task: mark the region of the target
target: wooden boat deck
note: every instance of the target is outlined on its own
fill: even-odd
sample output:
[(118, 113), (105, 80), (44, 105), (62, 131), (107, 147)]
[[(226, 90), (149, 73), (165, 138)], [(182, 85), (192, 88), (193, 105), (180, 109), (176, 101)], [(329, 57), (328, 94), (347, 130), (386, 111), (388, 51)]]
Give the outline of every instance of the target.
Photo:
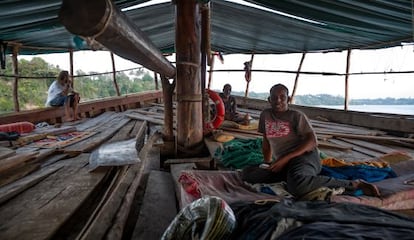
[[(160, 151), (156, 143), (161, 140), (159, 132), (163, 123), (163, 107), (157, 103), (152, 106), (138, 109), (132, 109), (122, 112), (105, 112), (93, 118), (84, 118), (78, 122), (64, 123), (58, 128), (53, 125), (39, 129), (17, 141), (10, 147), (8, 141), (2, 141), (0, 147), (0, 235), (0, 239), (35, 239), (66, 238), (99, 239), (106, 237), (115, 239), (160, 236), (169, 221), (160, 222), (157, 233), (139, 234), (142, 230), (137, 225), (145, 224), (145, 218), (149, 218), (151, 214), (139, 212), (146, 202), (155, 200), (144, 200), (145, 186), (151, 170), (167, 172), (160, 160)], [(400, 160), (402, 156), (394, 153), (402, 153), (413, 158), (414, 154), (414, 142), (412, 138), (395, 137), (381, 131), (312, 119), (319, 141), (319, 147), (326, 155), (350, 161), (371, 159), (390, 154), (389, 160)], [(101, 167), (91, 173), (89, 170), (89, 160), (92, 152), (104, 144), (133, 138), (136, 139), (140, 162), (132, 165)], [(39, 146), (34, 140), (48, 135), (53, 136), (73, 129), (77, 131), (91, 133), (54, 146)], [(260, 137), (256, 131), (223, 128), (223, 131), (240, 138), (251, 138)], [(174, 209), (165, 219), (172, 219), (179, 208), (171, 201), (156, 201), (158, 209), (167, 208)], [(169, 164), (191, 162), (201, 165), (209, 161), (208, 156), (198, 162), (194, 159), (183, 159)], [(206, 138), (210, 152), (219, 145), (210, 138)], [(239, 109), (248, 113), (254, 118), (258, 118), (259, 110)], [(161, 172), (156, 172), (154, 176), (162, 176)], [(204, 164), (204, 168), (213, 166)]]

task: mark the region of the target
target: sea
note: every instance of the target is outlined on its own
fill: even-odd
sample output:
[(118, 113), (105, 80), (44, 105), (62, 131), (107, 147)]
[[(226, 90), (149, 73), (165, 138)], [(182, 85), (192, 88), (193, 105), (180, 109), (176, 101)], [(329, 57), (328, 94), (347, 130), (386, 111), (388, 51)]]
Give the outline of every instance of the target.
[[(395, 114), (414, 115), (414, 105), (348, 105), (348, 110), (366, 112), (387, 113)], [(344, 109), (344, 105), (318, 105), (317, 107), (329, 108), (334, 109)]]

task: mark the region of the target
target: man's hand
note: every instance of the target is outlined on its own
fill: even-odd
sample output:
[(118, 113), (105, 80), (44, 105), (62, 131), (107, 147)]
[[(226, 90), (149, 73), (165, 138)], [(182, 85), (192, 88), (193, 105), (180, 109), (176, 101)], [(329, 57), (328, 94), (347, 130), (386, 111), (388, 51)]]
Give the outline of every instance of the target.
[(280, 158), (276, 161), (271, 164), (269, 168), (272, 172), (280, 172), (285, 166), (288, 162), (289, 159), (285, 157), (282, 157)]

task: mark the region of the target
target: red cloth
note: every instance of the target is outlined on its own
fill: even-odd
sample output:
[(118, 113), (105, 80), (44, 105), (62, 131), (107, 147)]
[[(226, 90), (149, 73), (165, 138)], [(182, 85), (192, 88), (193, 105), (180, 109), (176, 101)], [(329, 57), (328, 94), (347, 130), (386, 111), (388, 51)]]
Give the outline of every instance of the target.
[(24, 133), (28, 133), (32, 132), (35, 128), (35, 125), (29, 122), (15, 122), (17, 123), (13, 123), (0, 125), (0, 132), (17, 132), (21, 134)]

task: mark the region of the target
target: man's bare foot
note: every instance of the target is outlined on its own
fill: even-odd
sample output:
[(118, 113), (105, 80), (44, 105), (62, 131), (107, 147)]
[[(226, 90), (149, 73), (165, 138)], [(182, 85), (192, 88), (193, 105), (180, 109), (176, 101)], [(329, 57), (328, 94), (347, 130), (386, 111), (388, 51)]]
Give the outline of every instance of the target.
[(244, 125), (248, 126), (250, 123), (250, 117), (248, 113), (244, 116), (242, 123), (241, 121), (241, 124)]
[(366, 182), (362, 180), (358, 180), (354, 182), (354, 186), (358, 189), (360, 189), (363, 191), (364, 195), (371, 196), (379, 197), (380, 196), (380, 192), (378, 188), (374, 185), (370, 183)]
[(63, 120), (66, 122), (71, 122), (75, 121), (75, 118), (71, 117), (67, 117)]

